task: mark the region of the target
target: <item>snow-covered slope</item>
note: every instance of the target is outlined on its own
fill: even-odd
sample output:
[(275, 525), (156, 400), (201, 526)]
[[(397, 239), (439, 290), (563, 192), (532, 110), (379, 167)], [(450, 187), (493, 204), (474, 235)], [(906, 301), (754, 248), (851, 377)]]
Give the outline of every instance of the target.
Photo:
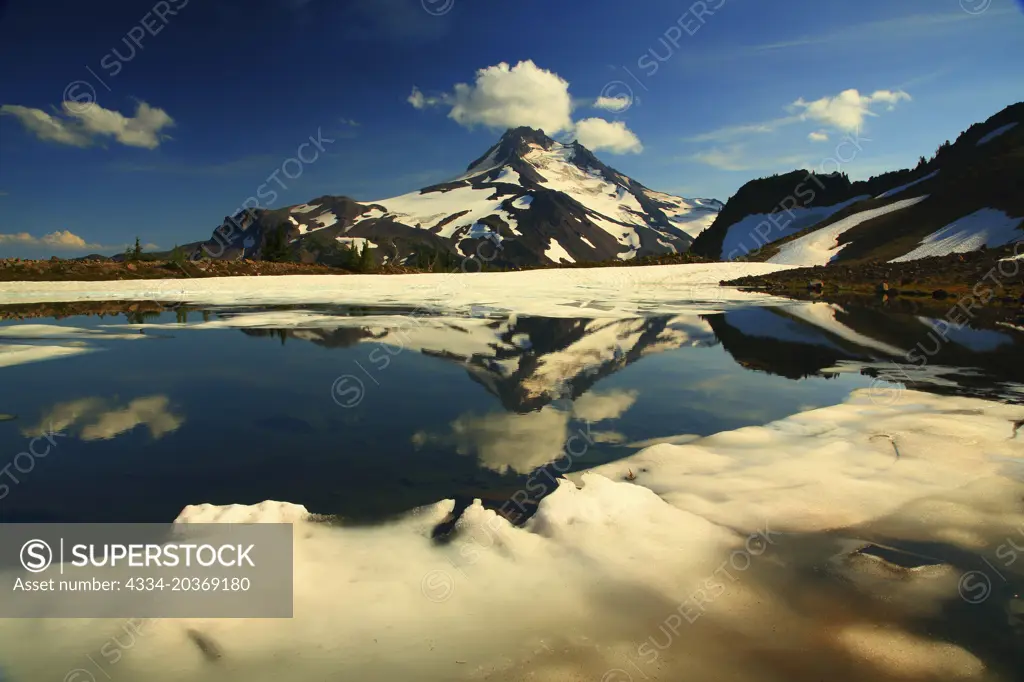
[(980, 146), (984, 145), (990, 142), (994, 139), (1008, 132), (1017, 126), (1018, 122), (1015, 121), (1000, 127), (983, 136), (976, 144)]
[[(823, 174), (804, 170), (758, 178), (743, 185), (723, 207), (714, 223), (694, 240), (691, 250), (696, 255), (724, 260), (747, 259), (806, 266), (859, 261), (891, 262), (1003, 244), (1015, 238), (1011, 218), (1024, 216), (1024, 165), (1021, 161), (1024, 144), (1024, 102), (1018, 102), (963, 131), (954, 142), (940, 142), (933, 157), (922, 157), (917, 166), (853, 181), (844, 173)], [(950, 226), (976, 214), (963, 229)], [(926, 195), (929, 201), (906, 201)]]
[(924, 238), (918, 247), (906, 254), (888, 262), (904, 262), (923, 258), (947, 255), (953, 253), (963, 253), (977, 250), (983, 247), (998, 247), (1024, 238), (1024, 232), (1020, 228), (1024, 218), (1018, 217), (1011, 217), (1002, 211), (990, 208), (984, 208), (964, 217)]
[(782, 265), (807, 266), (823, 266), (832, 261), (845, 245), (840, 245), (837, 240), (844, 233), (860, 224), (886, 214), (912, 206), (928, 198), (925, 196), (896, 202), (879, 208), (862, 211), (846, 217), (834, 223), (782, 245), (777, 253), (766, 262)]
[(562, 144), (531, 128), (519, 128), (510, 130), (480, 158), (469, 165), (465, 173), (449, 181), (398, 196), (363, 203), (344, 197), (321, 197), (304, 204), (271, 211), (258, 211), (255, 219), (237, 216), (241, 229), (252, 237), (249, 248), (240, 240), (211, 247), (216, 257), (261, 257), (268, 235), (277, 232), (301, 260), (330, 263), (343, 239), (361, 238), (379, 247), (373, 255), (379, 260), (422, 265), (437, 261), (439, 253), (446, 264), (473, 256), (496, 267), (619, 260), (687, 251), (694, 238), (713, 222), (722, 204), (712, 199), (688, 199), (653, 191), (604, 164), (579, 143)]
[(472, 240), (487, 238), (500, 245), (507, 239), (526, 246), (541, 262), (568, 263), (616, 258), (626, 260), (642, 255), (685, 251), (694, 236), (712, 222), (721, 204), (712, 200), (690, 200), (650, 190), (602, 163), (579, 143), (561, 144), (530, 128), (510, 130), (486, 154), (468, 167), (467, 172), (452, 181), (398, 197), (371, 202), (387, 211), (385, 218), (430, 231), (455, 243), (460, 255), (469, 256), (476, 247)]
[(880, 194), (875, 198), (880, 199), (888, 198), (896, 195), (919, 184), (935, 178), (940, 171), (936, 170), (920, 178)]
[(846, 201), (833, 205), (791, 209), (791, 215), (754, 214), (747, 216), (729, 227), (722, 244), (722, 260), (732, 260), (744, 256), (768, 244), (785, 238), (822, 222), (852, 204), (867, 198), (866, 196), (858, 196)]

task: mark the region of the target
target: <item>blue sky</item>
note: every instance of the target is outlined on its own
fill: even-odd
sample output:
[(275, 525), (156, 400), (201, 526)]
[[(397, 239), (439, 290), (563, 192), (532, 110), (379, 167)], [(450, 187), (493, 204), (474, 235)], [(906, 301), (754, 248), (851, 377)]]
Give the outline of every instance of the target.
[[(513, 4), (466, 0), (183, 0), (83, 3), (36, 0), (0, 0), (0, 256), (77, 255), (118, 250), (136, 237), (163, 248), (207, 237), (217, 224), (278, 172), (262, 202), (273, 209), (330, 193), (367, 201), (394, 196), (460, 173), (511, 124), (555, 126), (557, 139), (578, 137), (608, 163), (656, 190), (725, 200), (748, 179), (800, 167), (834, 170), (839, 156), (842, 169), (856, 179), (910, 164), (962, 130), (1021, 98), (1024, 57), (1024, 10), (1015, 0), (861, 0), (853, 2), (726, 0), (641, 2), (521, 0)], [(303, 145), (304, 164), (281, 167)], [(836, 150), (845, 135), (854, 135), (859, 143)]]

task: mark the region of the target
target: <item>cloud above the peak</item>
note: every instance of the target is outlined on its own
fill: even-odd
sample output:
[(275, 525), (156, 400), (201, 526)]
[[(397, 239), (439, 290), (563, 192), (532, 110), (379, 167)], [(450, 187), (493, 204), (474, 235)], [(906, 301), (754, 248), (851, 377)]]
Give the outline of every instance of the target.
[(173, 119), (162, 109), (151, 106), (144, 102), (138, 102), (134, 116), (126, 116), (116, 111), (106, 109), (94, 103), (82, 109), (78, 103), (63, 102), (60, 112), (49, 113), (43, 110), (19, 105), (0, 105), (0, 115), (9, 115), (17, 119), (26, 130), (41, 140), (81, 148), (89, 147), (104, 139), (111, 139), (125, 146), (152, 149), (157, 148), (166, 136), (162, 131), (174, 125)]
[(474, 84), (459, 83), (455, 85), (449, 117), (465, 127), (480, 125), (497, 129), (524, 126), (540, 129), (551, 135), (572, 129), (572, 99), (569, 93), (569, 83), (554, 72), (540, 68), (534, 62), (527, 60), (512, 66), (504, 62), (478, 70)]
[[(449, 118), (469, 130), (479, 126), (500, 130), (525, 126), (541, 130), (552, 136), (560, 133), (575, 134), (580, 142), (594, 151), (605, 150), (615, 153), (636, 153), (642, 150), (639, 138), (621, 122), (612, 122), (599, 118), (588, 118), (575, 123), (573, 119), (574, 100), (571, 95), (569, 82), (554, 72), (540, 67), (529, 59), (513, 65), (504, 62), (477, 70), (473, 83), (456, 83), (450, 92), (427, 94), (415, 86), (406, 101), (417, 110), (446, 107)], [(615, 98), (601, 97), (592, 104), (596, 108), (617, 112), (628, 108), (628, 103)]]
[(636, 153), (642, 152), (643, 147), (638, 137), (620, 121), (612, 122), (599, 118), (587, 118), (576, 123), (575, 134), (579, 143), (593, 151), (606, 150), (615, 154)]
[(861, 129), (866, 118), (878, 115), (871, 109), (875, 105), (885, 105), (887, 111), (892, 111), (899, 102), (912, 99), (909, 94), (901, 90), (879, 90), (867, 95), (861, 95), (857, 89), (848, 89), (833, 97), (825, 97), (809, 102), (801, 98), (794, 102), (790, 108), (800, 115), (801, 120), (810, 120), (831, 126), (843, 132), (854, 132)]

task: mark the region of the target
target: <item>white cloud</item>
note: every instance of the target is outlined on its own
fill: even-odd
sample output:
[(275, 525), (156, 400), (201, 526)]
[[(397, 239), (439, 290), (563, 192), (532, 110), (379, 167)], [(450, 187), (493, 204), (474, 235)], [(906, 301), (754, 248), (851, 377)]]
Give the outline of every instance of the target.
[(909, 94), (901, 90), (892, 91), (880, 90), (868, 95), (861, 95), (857, 89), (848, 89), (833, 97), (825, 97), (809, 102), (801, 98), (791, 105), (792, 110), (800, 111), (800, 117), (805, 120), (811, 120), (829, 125), (843, 132), (854, 132), (860, 130), (866, 117), (878, 115), (871, 110), (872, 105), (885, 103), (887, 110), (893, 110), (898, 102), (911, 99)]
[(615, 113), (623, 111), (629, 108), (632, 103), (632, 99), (627, 94), (615, 97), (609, 97), (601, 96), (593, 103), (592, 107)]
[(171, 411), (169, 398), (163, 394), (133, 399), (124, 407), (118, 406), (112, 401), (97, 397), (84, 398), (56, 405), (45, 414), (38, 425), (24, 430), (23, 435), (30, 436), (76, 428), (79, 438), (86, 441), (109, 440), (140, 425), (148, 427), (151, 437), (157, 439), (178, 429), (185, 421), (184, 417)]
[[(789, 125), (809, 121), (825, 124), (844, 132), (858, 131), (866, 117), (877, 115), (871, 111), (872, 105), (885, 105), (885, 110), (892, 111), (900, 101), (910, 101), (910, 95), (902, 90), (879, 90), (869, 95), (862, 95), (855, 89), (848, 89), (833, 97), (826, 97), (810, 102), (800, 98), (788, 107), (792, 115), (755, 123), (725, 127), (684, 139), (689, 142), (725, 141), (757, 134), (771, 133)], [(810, 140), (823, 141), (818, 135), (826, 135), (825, 131), (817, 131), (808, 136)]]
[(84, 249), (102, 249), (100, 245), (87, 243), (84, 239), (68, 231), (56, 231), (37, 238), (27, 233), (0, 234), (0, 244), (8, 244), (55, 249), (79, 250)]
[(829, 137), (827, 133), (823, 131), (813, 131), (808, 135), (808, 139), (813, 142), (824, 142), (828, 141)]
[[(512, 66), (504, 62), (478, 70), (473, 84), (460, 83), (455, 85), (452, 92), (429, 97), (415, 86), (406, 101), (419, 110), (442, 106), (450, 107), (448, 117), (468, 129), (480, 125), (495, 129), (527, 127), (543, 130), (548, 136), (564, 132), (574, 133), (579, 142), (593, 151), (605, 150), (615, 153), (640, 153), (643, 148), (639, 138), (621, 122), (611, 122), (601, 118), (588, 118), (574, 123), (572, 116), (574, 101), (570, 94), (568, 81), (553, 72), (539, 67), (529, 59)], [(610, 111), (624, 111), (631, 104), (628, 97), (602, 97), (592, 102), (592, 106)]]
[(499, 129), (527, 126), (544, 130), (549, 135), (573, 129), (571, 115), (573, 104), (569, 92), (569, 83), (554, 73), (540, 68), (534, 62), (527, 60), (512, 66), (504, 62), (478, 70), (474, 84), (459, 83), (454, 86), (454, 92), (435, 96), (428, 96), (415, 86), (407, 100), (414, 108), (423, 109), (444, 105), (451, 106), (448, 116), (468, 129), (478, 125)]
[(641, 153), (643, 147), (638, 137), (626, 127), (625, 123), (620, 121), (611, 122), (598, 118), (587, 118), (576, 123), (575, 134), (578, 142), (592, 151), (607, 150), (615, 154), (634, 153)]
[(528, 59), (512, 66), (504, 62), (478, 70), (474, 85), (460, 83), (455, 85), (449, 117), (465, 127), (480, 125), (499, 129), (527, 126), (544, 130), (549, 135), (572, 129), (572, 100), (569, 94), (569, 83), (555, 73), (539, 67)]
[(443, 98), (435, 97), (427, 97), (418, 88), (414, 86), (411, 93), (407, 99), (407, 102), (411, 104), (414, 108), (421, 110), (430, 107), (437, 106), (443, 103)]
[[(418, 431), (411, 440), (418, 449), (428, 444), (438, 444), (455, 448), (459, 454), (477, 457), (482, 466), (501, 473), (511, 470), (524, 475), (566, 455), (565, 444), (570, 436), (570, 421), (574, 418), (591, 424), (618, 418), (633, 406), (638, 394), (634, 391), (612, 390), (605, 393), (598, 392), (585, 394), (574, 401), (571, 412), (560, 410), (550, 405), (531, 413), (495, 413), (484, 415), (464, 414), (451, 423), (450, 433), (440, 434)], [(617, 443), (626, 441), (624, 436), (610, 431), (592, 431), (587, 427), (579, 427), (595, 442)]]
[(174, 125), (174, 120), (163, 110), (140, 101), (133, 117), (127, 117), (116, 111), (109, 110), (94, 104), (79, 112), (77, 106), (64, 101), (61, 113), (52, 115), (42, 110), (16, 105), (0, 105), (0, 114), (12, 115), (29, 131), (41, 140), (79, 147), (89, 147), (102, 138), (112, 138), (123, 145), (155, 150), (166, 136), (161, 131)]
[(606, 393), (596, 392), (586, 393), (575, 400), (573, 404), (573, 414), (576, 418), (593, 423), (618, 418), (633, 406), (638, 396), (638, 392), (614, 389)]
[(547, 406), (538, 411), (524, 414), (508, 413), (497, 413), (480, 416), (471, 414), (461, 416), (451, 423), (450, 434), (441, 435), (419, 432), (414, 435), (413, 442), (417, 448), (429, 443), (437, 443), (447, 446), (453, 446), (459, 454), (477, 457), (481, 465), (500, 473), (512, 470), (521, 474), (526, 474), (563, 456), (563, 446), (566, 441), (570, 414)]

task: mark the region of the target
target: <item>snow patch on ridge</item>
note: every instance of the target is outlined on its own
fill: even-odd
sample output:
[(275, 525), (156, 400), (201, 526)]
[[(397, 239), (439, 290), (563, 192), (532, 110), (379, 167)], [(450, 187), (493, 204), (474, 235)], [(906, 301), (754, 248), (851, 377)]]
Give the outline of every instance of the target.
[(825, 220), (846, 207), (871, 197), (863, 195), (835, 205), (814, 207), (799, 207), (791, 209), (792, 215), (786, 211), (770, 214), (753, 214), (746, 216), (730, 226), (723, 240), (721, 259), (730, 261), (757, 250), (766, 244), (774, 242), (813, 226)]
[(888, 198), (900, 193), (920, 183), (922, 183), (934, 178), (940, 173), (938, 169), (927, 175), (903, 185), (889, 190), (874, 198), (878, 199)]
[(847, 244), (839, 245), (838, 238), (844, 233), (867, 221), (914, 205), (926, 199), (928, 195), (896, 202), (883, 207), (859, 212), (842, 219), (831, 225), (819, 229), (781, 246), (778, 253), (766, 262), (783, 265), (804, 266), (828, 265)]
[(925, 237), (917, 248), (904, 255), (891, 260), (889, 262), (905, 262), (923, 258), (948, 255), (952, 253), (965, 253), (977, 250), (984, 246), (988, 248), (999, 247), (1024, 238), (1024, 233), (1019, 228), (1024, 219), (1011, 217), (1001, 210), (990, 208), (983, 208), (956, 221)]
[(555, 238), (551, 238), (549, 245), (545, 252), (545, 256), (553, 262), (558, 263), (562, 262), (573, 263), (577, 262), (568, 252)]
[(1011, 122), (992, 131), (981, 138), (976, 144), (976, 146), (981, 146), (1004, 134), (1018, 125), (1018, 122)]

